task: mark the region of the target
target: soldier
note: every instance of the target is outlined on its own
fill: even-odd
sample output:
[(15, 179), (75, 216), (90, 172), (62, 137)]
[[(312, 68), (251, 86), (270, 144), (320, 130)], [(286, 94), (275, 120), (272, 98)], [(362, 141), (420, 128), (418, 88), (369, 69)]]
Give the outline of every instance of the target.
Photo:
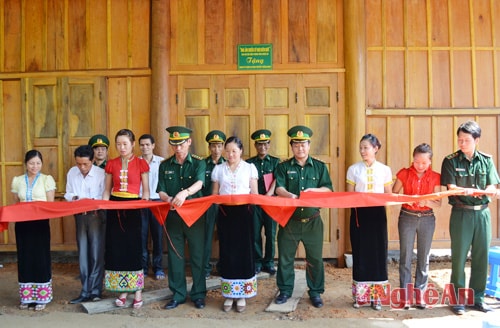
[(105, 168), (107, 160), (108, 154), (108, 148), (110, 143), (108, 138), (105, 135), (99, 134), (92, 136), (89, 140), (88, 145), (91, 146), (94, 152), (94, 159), (93, 164), (103, 169)]
[[(205, 176), (205, 184), (202, 190), (203, 196), (208, 196), (212, 194), (212, 184), (211, 175), (215, 165), (225, 162), (225, 160), (222, 153), (226, 139), (226, 135), (221, 131), (217, 130), (213, 130), (208, 133), (205, 138), (208, 144), (210, 155), (205, 160), (206, 165)], [(210, 261), (212, 250), (212, 242), (218, 208), (218, 204), (212, 204), (205, 214), (206, 225), (205, 236), (204, 258), (205, 264), (205, 277), (209, 278), (211, 271), (211, 266)]]
[[(255, 272), (258, 273), (261, 271), (268, 272), (271, 276), (277, 272), (274, 266), (276, 222), (258, 206), (256, 205), (254, 215), (255, 249)], [(274, 171), (281, 160), (268, 154), (271, 140), (271, 131), (264, 129), (255, 131), (251, 136), (251, 139), (254, 140), (254, 145), (257, 151), (257, 155), (248, 159), (247, 162), (252, 163), (256, 166), (259, 174), (258, 185), (259, 194), (269, 196), (273, 196), (275, 190)], [(261, 228), (264, 228), (265, 240), (265, 254), (263, 251)]]
[[(320, 296), (324, 291), (324, 266), (322, 257), (323, 239), (323, 223), (321, 219), (319, 207), (298, 207), (284, 228), (279, 229), (277, 238), (279, 255), (278, 259), (277, 284), (280, 292), (275, 301), (276, 305), (285, 303), (292, 294), (294, 286), (294, 260), (299, 241), (302, 241), (305, 249), (308, 268), (306, 275), (307, 284), (309, 289), (308, 293), (313, 306), (319, 308), (323, 306), (323, 302)], [(310, 139), (313, 133), (311, 129), (305, 126), (295, 126), (288, 130), (293, 157), (279, 164), (275, 171), (276, 179), (276, 194), (282, 197), (298, 199), (301, 192), (328, 192), (334, 190), (326, 164), (309, 156), (310, 144)]]
[[(464, 190), (465, 194), (458, 196), (450, 196), (448, 201), (452, 208), (449, 227), (450, 232), (452, 259), (452, 268), (450, 281), (454, 286), (457, 296), (459, 288), (466, 288), (464, 267), (469, 250), (471, 250), (471, 272), (468, 287), (474, 290), (474, 309), (484, 312), (488, 312), (492, 310), (484, 301), (484, 295), (488, 272), (488, 255), (491, 238), (491, 215), (488, 205), (491, 201), (489, 195), (474, 195), (475, 191), (489, 191), (491, 195), (497, 197), (498, 193), (496, 187), (500, 180), (491, 155), (478, 151), (476, 147), (481, 136), (481, 129), (475, 121), (467, 121), (459, 126), (457, 130), (457, 138), (459, 150), (444, 158), (441, 169), (441, 184), (451, 190)], [(453, 304), (452, 311), (458, 315), (462, 315), (466, 312), (463, 304)]]
[(169, 287), (173, 294), (173, 299), (166, 304), (165, 309), (174, 309), (179, 305), (185, 303), (187, 296), (187, 289), (185, 269), (185, 256), (184, 247), (187, 239), (189, 250), (193, 284), (190, 293), (190, 297), (196, 308), (201, 309), (205, 307), (206, 286), (204, 267), (204, 257), (205, 220), (204, 215), (189, 228), (174, 208), (182, 206), (185, 200), (202, 196), (201, 190), (205, 179), (205, 161), (200, 157), (190, 154), (189, 149), (192, 142), (191, 135), (192, 129), (180, 126), (173, 126), (166, 129), (169, 133), (169, 142), (173, 151), (174, 155), (166, 159), (160, 164), (158, 185), (157, 189), (160, 199), (171, 204), (172, 208), (169, 212), (165, 224), (169, 240), (167, 244), (168, 254), (168, 281)]

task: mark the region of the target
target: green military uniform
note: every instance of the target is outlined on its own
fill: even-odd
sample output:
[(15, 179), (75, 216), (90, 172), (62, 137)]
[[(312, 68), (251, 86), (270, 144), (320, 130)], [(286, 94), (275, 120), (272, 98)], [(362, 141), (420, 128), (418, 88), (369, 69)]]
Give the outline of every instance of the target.
[[(253, 218), (254, 220), (255, 243), (255, 259), (256, 273), (262, 270), (274, 273), (275, 239), (277, 223), (260, 207), (256, 205)], [(264, 175), (269, 174), (274, 174), (274, 170), (280, 162), (279, 158), (268, 155), (261, 159), (258, 155), (247, 159), (247, 163), (253, 163), (256, 167), (259, 175), (258, 184), (258, 193), (264, 196), (268, 191), (265, 184)], [(256, 143), (270, 143), (271, 132), (265, 129), (254, 131), (251, 137)], [(264, 228), (265, 238), (265, 253), (263, 253), (262, 244), (262, 237), (261, 232), (263, 227)]]
[[(466, 288), (464, 268), (469, 248), (472, 256), (470, 281), (468, 287), (474, 289), (474, 304), (483, 303), (488, 271), (488, 255), (491, 239), (491, 217), (488, 203), (492, 200), (485, 195), (479, 198), (470, 196), (449, 196), (449, 204), (453, 206), (450, 219), (450, 229), (452, 260), (452, 270), (450, 282), (454, 284), (455, 292), (458, 292), (458, 288)], [(461, 150), (447, 156), (443, 161), (441, 171), (441, 184), (445, 186), (449, 184), (453, 184), (459, 187), (484, 189), (489, 185), (495, 185), (500, 183), (499, 177), (491, 156), (476, 150), (472, 159), (468, 160)]]
[[(103, 146), (107, 148), (109, 148), (109, 144), (110, 144), (109, 140), (106, 136), (101, 134), (98, 134), (91, 137), (88, 142), (88, 145), (92, 147), (92, 148), (97, 147)], [(103, 169), (105, 169), (106, 164), (108, 160), (104, 160), (100, 165), (95, 164), (95, 160), (93, 164)]]
[[(185, 243), (188, 242), (193, 284), (190, 293), (191, 300), (204, 299), (206, 295), (206, 285), (204, 273), (204, 266), (203, 253), (205, 230), (205, 220), (203, 216), (189, 228), (175, 210), (170, 210), (165, 222), (167, 232), (168, 266), (168, 279), (169, 287), (173, 294), (173, 300), (182, 303), (186, 300), (187, 292), (185, 266)], [(202, 158), (188, 153), (185, 161), (181, 164), (176, 160), (175, 155), (161, 162), (159, 169), (159, 180), (156, 192), (163, 192), (172, 197), (181, 191), (186, 189), (198, 181), (204, 181), (205, 167), (205, 162)], [(173, 127), (173, 130), (167, 129), (170, 133), (169, 143), (175, 145), (181, 144), (191, 136), (180, 127)], [(198, 192), (191, 195), (186, 199), (201, 197), (203, 193)]]
[[(217, 216), (218, 204), (212, 204), (205, 214), (205, 242), (204, 251), (205, 273), (206, 278), (210, 275), (212, 267), (211, 266), (210, 261), (212, 250), (213, 235)], [(221, 156), (215, 164), (210, 155), (204, 159), (206, 165), (205, 174), (205, 183), (202, 192), (203, 196), (207, 196), (212, 195), (212, 184), (211, 175), (215, 165), (225, 162), (225, 159)], [(224, 143), (226, 139), (226, 135), (222, 131), (214, 130), (207, 133), (206, 140), (209, 144), (214, 143)]]
[[(324, 268), (322, 256), (323, 240), (323, 223), (320, 216), (319, 208), (313, 207), (301, 207), (296, 209), (285, 227), (279, 229), (277, 238), (279, 255), (278, 260), (277, 285), (281, 294), (292, 296), (294, 285), (294, 260), (298, 243), (302, 240), (306, 253), (306, 260), (307, 264), (306, 279), (309, 290), (309, 297), (316, 297), (324, 292)], [(275, 170), (276, 188), (282, 187), (293, 194), (300, 195), (301, 191), (311, 188), (325, 187), (333, 190), (332, 182), (326, 164), (309, 156), (304, 166), (299, 165), (294, 157), (279, 164)], [(289, 130), (288, 134), (294, 142), (308, 141), (313, 132), (306, 127), (298, 126)]]

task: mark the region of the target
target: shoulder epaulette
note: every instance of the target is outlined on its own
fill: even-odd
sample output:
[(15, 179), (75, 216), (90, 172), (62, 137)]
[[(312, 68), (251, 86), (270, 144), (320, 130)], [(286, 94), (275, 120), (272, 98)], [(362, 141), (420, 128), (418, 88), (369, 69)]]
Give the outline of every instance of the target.
[(195, 154), (191, 154), (191, 157), (196, 159), (199, 160), (204, 160), (204, 158), (200, 156)]
[(281, 160), (280, 158), (280, 163), (288, 162), (289, 161), (293, 159), (295, 157), (291, 157), (289, 158)]
[(312, 159), (318, 161), (322, 163), (326, 163), (324, 161), (320, 159), (315, 157), (311, 157)]
[(481, 151), (477, 151), (477, 152), (486, 157), (492, 158), (491, 157), (493, 156), (490, 154), (488, 154)]
[(458, 156), (459, 154), (459, 152), (457, 151), (445, 157), (448, 159), (452, 159)]

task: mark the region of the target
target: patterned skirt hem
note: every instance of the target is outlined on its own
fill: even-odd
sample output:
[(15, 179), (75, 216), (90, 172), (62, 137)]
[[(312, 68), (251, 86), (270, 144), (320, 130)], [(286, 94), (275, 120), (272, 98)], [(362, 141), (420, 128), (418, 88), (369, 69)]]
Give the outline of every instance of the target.
[(354, 303), (359, 306), (367, 305), (371, 305), (372, 302), (385, 300), (389, 295), (387, 295), (388, 287), (389, 284), (387, 280), (385, 281), (365, 281), (361, 282), (355, 281), (352, 282), (352, 295)]
[(24, 304), (34, 303), (43, 304), (47, 304), (51, 302), (53, 298), (52, 280), (45, 283), (23, 282), (19, 282), (19, 288), (20, 302)]
[(105, 270), (105, 275), (104, 282), (106, 291), (115, 292), (133, 292), (138, 291), (144, 289), (144, 275), (143, 270), (133, 271), (117, 271)]
[(257, 280), (256, 276), (251, 277), (253, 278), (247, 279), (229, 279), (221, 278), (221, 286), (222, 296), (226, 298), (249, 298), (253, 297), (257, 295)]

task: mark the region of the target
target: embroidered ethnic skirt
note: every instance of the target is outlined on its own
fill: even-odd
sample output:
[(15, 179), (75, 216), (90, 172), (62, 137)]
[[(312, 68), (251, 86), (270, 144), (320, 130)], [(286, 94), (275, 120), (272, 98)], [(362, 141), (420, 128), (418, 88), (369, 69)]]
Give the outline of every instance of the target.
[(220, 205), (217, 220), (217, 231), (219, 239), (219, 268), (221, 276), (221, 287), (222, 295), (227, 298), (249, 298), (257, 295), (257, 279), (255, 274), (254, 251), (253, 205), (240, 205), (234, 206)]
[(355, 208), (351, 209), (350, 226), (350, 236), (352, 249), (353, 265), (353, 275), (352, 294), (355, 305), (369, 305), (373, 302), (383, 301), (387, 296), (386, 293), (388, 285), (387, 256), (388, 237), (387, 234), (387, 221), (385, 207), (381, 206), (373, 207)]
[(50, 303), (53, 297), (51, 265), (50, 242), (50, 229), (49, 220), (36, 220), (38, 221), (16, 222), (15, 225), (16, 245), (17, 251), (18, 275), (20, 302), (27, 304), (32, 303), (45, 304)]
[[(142, 225), (140, 209), (136, 210), (107, 210), (106, 236), (105, 247), (105, 269), (104, 286), (107, 291), (116, 292), (135, 292), (144, 288), (144, 275), (142, 267), (142, 238), (141, 233)], [(111, 196), (110, 200), (117, 201), (125, 201), (137, 199), (122, 198)]]

